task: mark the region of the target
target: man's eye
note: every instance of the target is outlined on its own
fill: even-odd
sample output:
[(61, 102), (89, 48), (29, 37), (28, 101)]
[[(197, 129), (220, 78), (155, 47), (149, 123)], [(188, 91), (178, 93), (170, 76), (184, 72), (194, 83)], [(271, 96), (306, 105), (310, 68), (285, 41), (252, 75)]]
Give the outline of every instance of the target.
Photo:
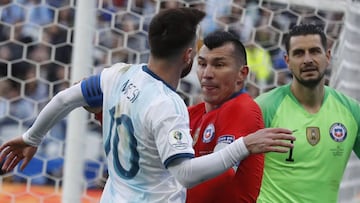
[(293, 52), (293, 55), (296, 56), (301, 56), (303, 52), (299, 52), (301, 51), (297, 52)]
[(198, 66), (204, 67), (205, 65), (206, 67), (206, 63), (200, 62), (198, 62)]

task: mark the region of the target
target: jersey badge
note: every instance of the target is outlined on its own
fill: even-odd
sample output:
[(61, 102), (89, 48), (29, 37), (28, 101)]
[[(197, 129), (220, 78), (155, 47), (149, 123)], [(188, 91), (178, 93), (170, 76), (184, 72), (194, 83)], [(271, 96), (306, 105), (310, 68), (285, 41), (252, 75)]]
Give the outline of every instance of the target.
[(202, 138), (203, 143), (208, 143), (212, 141), (215, 135), (215, 128), (213, 124), (209, 124), (205, 129), (203, 133), (203, 140)]
[(339, 123), (334, 123), (330, 128), (329, 132), (332, 139), (337, 142), (342, 142), (346, 139), (347, 135), (347, 130), (345, 126), (343, 124)]
[(217, 144), (221, 143), (230, 144), (235, 140), (235, 137), (232, 135), (224, 135), (220, 137), (219, 137), (217, 141)]
[(174, 130), (170, 132), (169, 137), (169, 142), (171, 145), (173, 147), (179, 150), (181, 150), (187, 148), (189, 144), (189, 141), (185, 133), (180, 130)]
[(318, 127), (307, 127), (306, 129), (306, 133), (307, 141), (308, 141), (310, 145), (314, 146), (319, 143), (320, 139), (320, 131)]

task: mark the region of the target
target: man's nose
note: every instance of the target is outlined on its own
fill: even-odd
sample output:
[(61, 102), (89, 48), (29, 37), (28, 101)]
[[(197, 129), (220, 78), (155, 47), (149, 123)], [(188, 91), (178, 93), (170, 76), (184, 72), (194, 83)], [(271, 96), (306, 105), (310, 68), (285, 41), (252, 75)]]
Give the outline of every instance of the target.
[(210, 78), (214, 77), (213, 76), (213, 67), (211, 65), (207, 64), (208, 65), (204, 68), (203, 77)]
[(304, 64), (312, 63), (313, 62), (313, 58), (311, 54), (308, 52), (306, 52), (304, 58)]

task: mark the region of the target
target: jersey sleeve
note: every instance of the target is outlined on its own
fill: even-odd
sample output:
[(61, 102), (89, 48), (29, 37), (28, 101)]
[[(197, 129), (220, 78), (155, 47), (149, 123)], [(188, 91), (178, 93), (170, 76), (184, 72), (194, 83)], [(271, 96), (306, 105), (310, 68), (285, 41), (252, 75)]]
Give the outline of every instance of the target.
[(357, 125), (356, 135), (355, 142), (353, 148), (354, 153), (356, 154), (359, 159), (360, 157), (360, 104), (356, 101), (351, 99), (350, 102), (351, 104), (349, 106), (355, 121), (356, 121)]
[(101, 107), (103, 103), (103, 94), (108, 86), (112, 86), (110, 85), (115, 81), (118, 76), (123, 74), (124, 73), (128, 70), (129, 70), (132, 65), (131, 64), (121, 63), (117, 63), (112, 66), (108, 68), (105, 68), (100, 74), (92, 76), (86, 79), (81, 82), (81, 89), (86, 102), (91, 107)]
[(165, 167), (167, 167), (170, 163), (176, 159), (181, 158), (194, 158), (194, 151), (192, 147), (192, 139), (190, 134), (189, 125), (189, 119), (187, 109), (184, 103), (180, 97), (174, 92), (166, 98), (159, 98), (159, 100), (154, 102), (154, 107), (149, 111), (148, 116), (149, 120), (152, 120), (151, 128), (155, 137), (155, 141), (158, 149), (160, 157)]
[[(264, 128), (264, 123), (260, 107), (252, 99), (246, 95), (241, 95), (239, 100), (226, 107), (219, 116), (219, 118), (224, 118), (220, 126), (217, 144), (228, 141), (230, 134), (237, 138), (246, 136), (251, 133), (253, 133), (260, 129)], [(263, 173), (264, 157), (261, 153), (255, 155), (251, 155), (241, 161), (236, 171), (235, 176), (230, 182), (230, 184), (226, 184), (224, 189), (233, 192), (232, 196), (238, 200), (238, 202), (255, 202), (259, 194), (260, 190)], [(228, 196), (217, 195), (214, 197), (218, 202), (221, 198), (230, 200)], [(237, 187), (236, 191), (230, 189), (233, 187)], [(225, 118), (231, 118), (231, 122)]]
[(262, 113), (265, 126), (266, 127), (271, 127), (272, 125), (271, 121), (272, 122), (277, 110), (278, 106), (280, 105), (284, 98), (290, 94), (290, 86), (288, 85), (284, 85), (284, 86), (269, 91), (260, 95), (256, 98), (255, 99), (256, 103), (260, 106)]
[(81, 82), (81, 88), (83, 96), (87, 103), (90, 107), (98, 107), (102, 106), (103, 100), (103, 93), (101, 89), (100, 80), (100, 75), (94, 75), (96, 76), (91, 76)]
[[(242, 99), (232, 103), (221, 111), (218, 121), (219, 123), (217, 133), (219, 136), (219, 140), (223, 136), (227, 134), (231, 134), (235, 136), (235, 140), (239, 137), (245, 136), (258, 130), (264, 128), (264, 124), (261, 110), (257, 104), (250, 98), (243, 94)], [(232, 122), (227, 119), (220, 119), (223, 118), (231, 118)]]

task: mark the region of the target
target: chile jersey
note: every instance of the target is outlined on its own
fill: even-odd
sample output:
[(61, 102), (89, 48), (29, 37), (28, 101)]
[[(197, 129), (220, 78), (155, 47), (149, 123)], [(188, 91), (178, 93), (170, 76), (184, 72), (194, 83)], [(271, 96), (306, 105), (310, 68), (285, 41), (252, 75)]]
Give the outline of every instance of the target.
[[(245, 136), (258, 130), (264, 127), (260, 108), (248, 94), (242, 91), (235, 95), (235, 97), (228, 101), (218, 108), (207, 113), (205, 111), (205, 104), (201, 103), (195, 106), (189, 108), (190, 122), (191, 133), (193, 137), (194, 146), (196, 157), (208, 154), (213, 152), (216, 145), (229, 144), (239, 137)], [(187, 203), (199, 203), (224, 202), (228, 203), (247, 202), (255, 202), (259, 192), (263, 171), (263, 155), (249, 155), (246, 159), (242, 160), (236, 172), (232, 168), (219, 176), (198, 185), (188, 190)]]
[(290, 85), (286, 85), (261, 95), (256, 100), (262, 109), (265, 123), (265, 127), (282, 127), (297, 131), (292, 134), (297, 137), (294, 143), (294, 148), (287, 153), (283, 154), (279, 153), (267, 153), (265, 156), (264, 176), (258, 202), (264, 202), (268, 203), (281, 202), (314, 203), (318, 202), (337, 203), (339, 186), (352, 149), (359, 157), (360, 153), (360, 133), (359, 129), (360, 119), (360, 108), (358, 103), (354, 100), (349, 98), (329, 87), (325, 87), (325, 97), (319, 112), (312, 114), (308, 113), (299, 103), (291, 92)]

